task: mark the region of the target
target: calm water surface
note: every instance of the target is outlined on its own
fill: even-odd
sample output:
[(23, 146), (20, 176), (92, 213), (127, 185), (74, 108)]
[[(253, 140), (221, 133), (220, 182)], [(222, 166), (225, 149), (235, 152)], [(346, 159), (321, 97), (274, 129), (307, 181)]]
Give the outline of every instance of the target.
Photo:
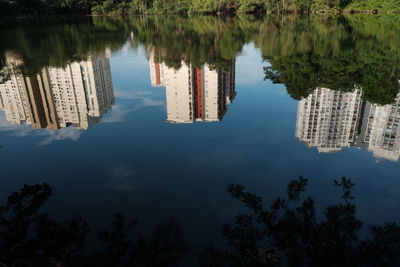
[(139, 232), (146, 233), (159, 223), (173, 216), (183, 223), (188, 240), (193, 244), (225, 244), (226, 240), (221, 236), (221, 225), (232, 221), (237, 213), (244, 210), (244, 206), (225, 192), (228, 183), (238, 183), (269, 200), (285, 193), (286, 184), (301, 175), (309, 179), (308, 193), (317, 199), (318, 207), (340, 201), (341, 191), (331, 185), (333, 180), (347, 175), (357, 185), (353, 191), (358, 216), (366, 225), (400, 220), (400, 200), (400, 99), (399, 90), (400, 68), (400, 43), (398, 18), (373, 16), (353, 17), (283, 17), (220, 19), (212, 17), (116, 18), (91, 18), (76, 22), (64, 21), (20, 21), (16, 23), (4, 23), (0, 29), (2, 65), (0, 91), (0, 158), (2, 173), (0, 180), (0, 202), (4, 203), (9, 195), (25, 184), (49, 183), (53, 189), (53, 195), (43, 208), (55, 217), (64, 219), (81, 214), (94, 229), (106, 227), (113, 213), (118, 212), (138, 221)]

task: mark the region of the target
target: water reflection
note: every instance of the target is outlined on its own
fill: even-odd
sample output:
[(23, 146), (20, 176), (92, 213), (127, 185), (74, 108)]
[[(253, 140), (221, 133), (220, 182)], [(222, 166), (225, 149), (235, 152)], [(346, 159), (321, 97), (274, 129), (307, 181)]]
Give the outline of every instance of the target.
[[(101, 118), (115, 104), (109, 57), (109, 52), (104, 56), (90, 56), (87, 60), (69, 63), (64, 67), (43, 67), (41, 71), (34, 75), (23, 75), (18, 68), (24, 62), (15, 55), (7, 54), (7, 66), (3, 68), (4, 80), (0, 85), (0, 109), (4, 111), (6, 120), (14, 124), (29, 124), (34, 129), (48, 128), (54, 130), (72, 126), (81, 129), (87, 129), (99, 122)], [(400, 159), (400, 141), (398, 128), (400, 120), (400, 93), (393, 104), (385, 105), (373, 104), (363, 98), (364, 90), (357, 88), (350, 92), (346, 92), (324, 88), (316, 88), (309, 96), (301, 99), (298, 104), (295, 136), (309, 147), (316, 147), (320, 153), (328, 153), (337, 152), (349, 147), (367, 148), (375, 157), (396, 161)], [(235, 85), (235, 59), (223, 70), (217, 69), (205, 64), (199, 67), (182, 62), (179, 68), (169, 67), (157, 58), (152, 50), (149, 58), (151, 86), (156, 87), (166, 87), (167, 122), (176, 123), (210, 122), (221, 121), (227, 110), (227, 105), (232, 103), (236, 96)]]
[(374, 157), (397, 161), (400, 156), (400, 133), (398, 129), (400, 121), (400, 94), (398, 94), (393, 104), (387, 105), (383, 105), (373, 104), (362, 99), (363, 91), (360, 89), (356, 89), (352, 92), (342, 92), (333, 90), (326, 88), (317, 88), (311, 95), (299, 101), (298, 105), (296, 129), (296, 137), (310, 147), (315, 147), (322, 153), (339, 152), (342, 148), (354, 146), (361, 148), (366, 148), (373, 153)]
[(166, 87), (167, 121), (173, 123), (192, 123), (196, 121), (211, 122), (223, 120), (222, 119), (227, 110), (227, 104), (231, 104), (236, 95), (235, 88), (235, 60), (231, 60), (229, 65), (225, 71), (214, 69), (206, 64), (201, 67), (196, 67), (192, 65), (182, 62), (180, 68), (175, 68), (169, 67), (164, 63), (156, 61), (153, 51), (149, 59), (150, 71), (151, 85), (155, 87)]
[(110, 67), (109, 56), (102, 57), (89, 57), (86, 61), (75, 62), (68, 64), (64, 67), (43, 67), (39, 73), (32, 75), (25, 75), (20, 72), (17, 67), (16, 60), (12, 58), (8, 58), (8, 65), (3, 72), (8, 74), (6, 79), (0, 85), (0, 109), (4, 111), (6, 120), (14, 124), (29, 124), (34, 129), (48, 128), (54, 130), (67, 127), (71, 125), (77, 128), (86, 129), (99, 122), (101, 117), (108, 111), (115, 102)]
[[(231, 184), (226, 188), (229, 194), (246, 205), (246, 209), (238, 214), (233, 222), (222, 226), (222, 235), (228, 240), (229, 248), (207, 244), (194, 244), (186, 239), (184, 225), (175, 217), (153, 228), (150, 236), (137, 231), (138, 222), (126, 219), (122, 214), (115, 214), (110, 225), (104, 230), (98, 231), (95, 242), (99, 245), (97, 249), (87, 247), (90, 228), (84, 217), (78, 216), (63, 220), (58, 220), (42, 210), (45, 204), (52, 195), (52, 187), (48, 184), (25, 185), (18, 191), (11, 194), (5, 204), (0, 207), (0, 265), (5, 266), (203, 266), (252, 266), (395, 266), (399, 266), (400, 226), (395, 222), (387, 222), (383, 224), (364, 227), (364, 222), (357, 217), (357, 206), (353, 201), (352, 189), (354, 185), (351, 180), (344, 177), (340, 180), (334, 180), (334, 185), (339, 187), (343, 192), (341, 202), (324, 207), (323, 215), (319, 216), (316, 209), (320, 200), (311, 196), (306, 197), (302, 196), (308, 185), (308, 179), (301, 177), (288, 183), (286, 195), (277, 198), (268, 205), (264, 205), (262, 197), (250, 192), (242, 184)], [(362, 236), (362, 230), (368, 231), (368, 237)], [(182, 261), (186, 256), (187, 262)]]
[[(375, 247), (379, 238), (365, 251), (362, 243), (344, 242), (350, 229), (348, 210), (340, 206), (329, 210), (328, 223), (314, 220), (325, 214), (320, 208), (335, 198), (323, 179), (348, 175), (359, 185), (357, 202), (360, 219), (370, 226), (398, 219), (399, 188), (398, 183), (398, 164), (387, 161), (373, 165), (373, 156), (394, 160), (399, 160), (398, 116), (400, 61), (399, 23), (397, 17), (375, 17), (294, 16), (238, 17), (226, 19), (219, 17), (145, 17), (86, 18), (84, 22), (32, 23), (21, 22), (1, 29), (0, 56), (2, 85), (0, 93), (3, 112), (0, 112), (1, 153), (4, 170), (0, 193), (2, 199), (23, 184), (51, 183), (58, 195), (46, 207), (56, 218), (70, 218), (80, 212), (93, 225), (92, 229), (103, 228), (111, 212), (118, 211), (141, 221), (137, 232), (142, 233), (170, 216), (178, 216), (185, 224), (186, 234), (195, 244), (217, 242), (220, 226), (244, 210), (224, 197), (223, 191), (227, 183), (236, 182), (247, 186), (251, 192), (264, 197), (268, 206), (260, 210), (258, 197), (236, 190), (237, 196), (248, 196), (259, 216), (240, 216), (237, 221), (239, 228), (225, 228), (229, 240), (243, 249), (231, 261), (234, 267), (249, 259), (249, 266), (256, 266), (254, 255), (263, 260), (269, 246), (255, 247), (251, 222), (258, 223), (258, 218), (274, 219), (276, 214), (283, 216), (274, 222), (266, 221), (282, 253), (293, 252), (294, 260), (313, 259), (309, 253), (317, 252), (315, 267), (328, 265), (345, 251), (355, 251), (354, 258), (373, 266), (391, 266), (387, 264), (375, 264), (370, 258), (381, 259), (386, 245)], [(285, 202), (273, 202), (285, 182), (301, 173), (316, 182), (311, 188), (319, 203), (315, 212), (311, 201), (289, 209)], [(74, 228), (69, 232), (44, 220), (41, 226), (36, 249), (32, 248), (31, 235), (18, 235), (13, 245), (21, 240), (26, 252), (22, 256), (38, 255), (38, 260), (53, 259), (44, 257), (42, 244), (53, 250), (53, 242), (43, 242), (50, 236), (80, 233)], [(322, 151), (343, 151), (334, 155), (319, 154), (296, 141), (295, 137)], [(104, 258), (96, 254), (92, 259), (102, 265), (104, 259), (112, 259), (107, 252), (125, 252), (118, 248), (105, 251)], [(156, 237), (154, 250), (141, 246), (154, 260), (161, 255)], [(0, 241), (0, 254), (8, 253), (14, 247)], [(251, 251), (235, 241), (243, 237), (242, 242), (250, 241)], [(211, 266), (215, 266), (220, 253), (211, 253)], [(20, 232), (5, 228), (3, 238)], [(37, 147), (55, 140), (73, 140), (77, 142), (59, 141), (47, 147)], [(342, 245), (340, 251), (330, 249), (333, 243)], [(83, 132), (102, 118), (104, 123)], [(343, 243), (334, 240), (344, 230)], [(308, 262), (301, 264), (294, 262), (291, 266), (309, 266)], [(134, 261), (136, 248), (129, 246)], [(213, 123), (193, 123), (197, 121), (217, 121)], [(113, 111), (104, 116), (114, 102)], [(299, 103), (296, 129), (296, 107)], [(382, 231), (386, 238), (393, 234)], [(4, 213), (7, 227), (9, 215)], [(37, 222), (28, 218), (27, 224)], [(13, 168), (16, 164), (25, 168)], [(103, 53), (108, 50), (112, 56)]]
[[(58, 22), (46, 27), (39, 22), (23, 26), (19, 31), (10, 31), (4, 27), (5, 42), (0, 45), (1, 60), (0, 83), (0, 108), (4, 111), (6, 120), (14, 124), (29, 124), (34, 129), (46, 128), (55, 130), (72, 126), (81, 129), (87, 129), (99, 121), (115, 102), (109, 60), (110, 50), (119, 51), (124, 45), (137, 51), (139, 46), (149, 53), (150, 77), (152, 87), (165, 87), (166, 121), (173, 123), (213, 122), (222, 120), (236, 95), (235, 80), (235, 70), (236, 58), (245, 44), (252, 43), (260, 50), (260, 59), (269, 62), (264, 69), (265, 79), (284, 84), (289, 95), (299, 101), (295, 136), (301, 141), (321, 152), (336, 152), (348, 147), (357, 147), (369, 149), (376, 157), (397, 161), (400, 157), (400, 146), (398, 138), (399, 62), (398, 17), (365, 16), (362, 20), (360, 16), (311, 16), (307, 19), (297, 16), (267, 16), (263, 18), (244, 16), (232, 18), (211, 17), (157, 17), (147, 16), (126, 18), (97, 18), (76, 22)], [(37, 46), (38, 37), (47, 45)]]

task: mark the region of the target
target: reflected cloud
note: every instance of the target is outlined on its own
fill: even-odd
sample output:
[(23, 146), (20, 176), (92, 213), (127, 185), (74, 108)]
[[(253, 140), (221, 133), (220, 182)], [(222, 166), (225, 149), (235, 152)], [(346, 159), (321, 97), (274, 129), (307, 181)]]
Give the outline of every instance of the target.
[(81, 129), (70, 127), (66, 128), (63, 128), (57, 131), (47, 129), (39, 135), (47, 135), (47, 137), (42, 141), (37, 145), (41, 145), (40, 146), (48, 145), (55, 141), (66, 140), (70, 140), (74, 141), (78, 140), (83, 133)]
[(12, 135), (17, 136), (26, 136), (32, 134), (34, 131), (30, 126), (26, 125), (18, 125), (12, 124), (5, 118), (5, 114), (0, 112), (0, 131), (3, 131), (12, 132)]
[(58, 130), (44, 129), (34, 129), (29, 125), (18, 125), (12, 124), (6, 120), (5, 115), (1, 113), (0, 116), (0, 131), (4, 131), (9, 132), (14, 136), (21, 137), (30, 135), (31, 136), (35, 136), (44, 137), (46, 138), (38, 143), (39, 147), (40, 146), (48, 145), (55, 141), (66, 140), (70, 140), (74, 141), (78, 140), (81, 135), (83, 134), (83, 130), (76, 128), (72, 127), (64, 128)]
[(154, 98), (154, 97), (151, 92), (145, 91), (131, 91), (121, 90), (115, 89), (115, 94), (116, 98), (127, 100), (133, 99), (138, 100), (139, 103), (134, 105), (138, 108), (146, 107), (151, 106), (163, 106), (166, 104), (162, 101)]
[(118, 103), (113, 107), (113, 111), (106, 116), (102, 120), (103, 123), (110, 123), (123, 122), (128, 114), (143, 108), (148, 107), (163, 106), (166, 104), (162, 101), (154, 98), (152, 94), (146, 91), (128, 91), (115, 89), (115, 95), (117, 99), (126, 100), (135, 100), (135, 104), (129, 103), (129, 105)]
[(107, 168), (107, 171), (111, 180), (108, 185), (114, 190), (120, 192), (125, 192), (133, 190), (135, 186), (134, 187), (134, 182), (133, 178), (137, 175), (137, 171), (133, 168), (125, 163), (118, 162), (113, 164)]
[(125, 107), (125, 106), (120, 104), (116, 104), (113, 108), (113, 111), (106, 117), (101, 121), (104, 123), (112, 123), (123, 122), (128, 114), (137, 110), (137, 108), (129, 107)]

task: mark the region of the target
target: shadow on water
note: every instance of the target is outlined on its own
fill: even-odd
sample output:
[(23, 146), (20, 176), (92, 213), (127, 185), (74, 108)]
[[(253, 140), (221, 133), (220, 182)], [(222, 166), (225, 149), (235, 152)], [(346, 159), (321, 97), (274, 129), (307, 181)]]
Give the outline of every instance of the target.
[(209, 246), (202, 249), (200, 253), (190, 250), (190, 246), (185, 239), (183, 225), (176, 219), (172, 219), (156, 227), (149, 238), (132, 235), (132, 231), (138, 222), (126, 220), (122, 214), (115, 214), (108, 229), (98, 232), (97, 239), (102, 245), (101, 250), (93, 251), (85, 245), (90, 228), (82, 216), (63, 221), (54, 220), (48, 213), (42, 211), (42, 207), (52, 194), (52, 187), (47, 184), (27, 185), (9, 196), (6, 204), (0, 207), (0, 266), (178, 266), (184, 257), (190, 257), (190, 265), (211, 266), (400, 266), (400, 227), (395, 223), (388, 223), (369, 227), (369, 237), (364, 239), (360, 237), (360, 231), (363, 227), (363, 222), (356, 218), (356, 206), (352, 202), (354, 198), (351, 191), (354, 184), (345, 177), (333, 183), (342, 191), (342, 203), (327, 206), (323, 211), (323, 216), (318, 216), (316, 208), (317, 200), (309, 196), (304, 198), (301, 193), (306, 190), (308, 180), (302, 177), (287, 184), (287, 196), (278, 198), (268, 205), (264, 204), (261, 197), (246, 191), (244, 185), (232, 184), (227, 187), (228, 194), (241, 201), (247, 208), (248, 213), (237, 214), (235, 222), (223, 226), (222, 234), (227, 238), (230, 250)]

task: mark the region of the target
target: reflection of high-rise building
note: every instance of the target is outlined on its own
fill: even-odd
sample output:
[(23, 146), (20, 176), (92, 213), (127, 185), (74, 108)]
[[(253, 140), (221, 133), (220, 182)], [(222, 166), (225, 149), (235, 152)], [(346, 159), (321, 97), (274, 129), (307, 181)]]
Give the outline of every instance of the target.
[(361, 97), (361, 90), (357, 89), (352, 92), (345, 93), (324, 88), (317, 88), (311, 95), (306, 98), (299, 101), (298, 108), (296, 131), (296, 137), (304, 142), (311, 147), (317, 147), (320, 152), (335, 152), (340, 150), (341, 148), (350, 146), (355, 140), (355, 133), (357, 124), (357, 120), (360, 109)]
[(236, 95), (235, 90), (235, 69), (233, 60), (228, 71), (213, 70), (207, 65), (203, 65), (200, 69), (183, 63), (180, 69), (169, 68), (164, 64), (155, 62), (152, 54), (150, 58), (150, 72), (152, 86), (161, 86), (166, 87), (167, 115), (167, 121), (174, 123), (191, 123), (195, 121), (204, 121), (208, 122), (221, 120), (227, 109), (227, 104), (231, 103)]
[(399, 129), (400, 121), (400, 94), (398, 94), (394, 104), (381, 106), (361, 100), (362, 90), (356, 89), (352, 92), (345, 93), (323, 88), (317, 88), (311, 95), (299, 102), (298, 107), (296, 130), (296, 137), (311, 147), (317, 147), (319, 152), (334, 152), (339, 151), (344, 147), (354, 146), (359, 147), (366, 148), (373, 153), (375, 157), (396, 161), (400, 158), (400, 133)]
[(28, 76), (24, 76), (15, 69), (9, 79), (0, 85), (0, 107), (5, 111), (6, 119), (11, 122), (17, 124), (31, 124), (33, 128), (44, 128), (57, 129), (73, 125), (82, 129), (86, 129), (98, 121), (103, 114), (108, 111), (114, 103), (114, 99), (110, 67), (108, 58), (90, 58), (86, 61), (70, 63), (64, 68), (45, 67), (39, 74)]
[(398, 94), (394, 104), (381, 106), (374, 104), (367, 104), (364, 112), (365, 122), (364, 130), (361, 134), (362, 141), (368, 145), (368, 149), (377, 157), (397, 161), (400, 157), (400, 133), (399, 129), (400, 119), (400, 94)]

